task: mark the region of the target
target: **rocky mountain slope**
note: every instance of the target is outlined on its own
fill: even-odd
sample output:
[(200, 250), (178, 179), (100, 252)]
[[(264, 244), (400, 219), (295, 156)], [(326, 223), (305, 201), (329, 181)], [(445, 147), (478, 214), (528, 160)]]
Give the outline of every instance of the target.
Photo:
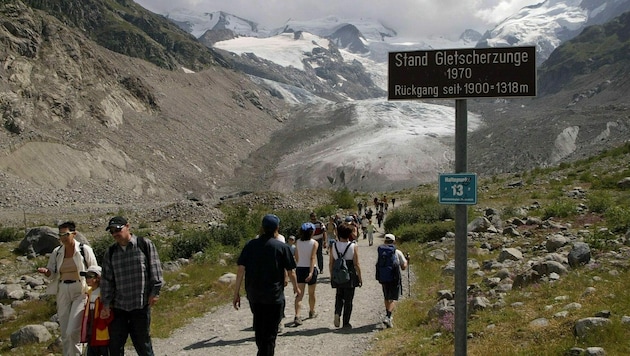
[(243, 75), (220, 66), (212, 66), (193, 75), (181, 69), (166, 70), (144, 60), (133, 58), (107, 50), (85, 36), (84, 31), (67, 25), (48, 13), (30, 7), (19, 0), (0, 3), (0, 62), (0, 104), (3, 125), (0, 131), (0, 186), (4, 193), (0, 201), (1, 207), (16, 208), (100, 203), (131, 204), (142, 198), (142, 202), (213, 198), (222, 181), (230, 179), (234, 169), (252, 150), (266, 142), (273, 131), (280, 127), (285, 115), (283, 103), (265, 92)]

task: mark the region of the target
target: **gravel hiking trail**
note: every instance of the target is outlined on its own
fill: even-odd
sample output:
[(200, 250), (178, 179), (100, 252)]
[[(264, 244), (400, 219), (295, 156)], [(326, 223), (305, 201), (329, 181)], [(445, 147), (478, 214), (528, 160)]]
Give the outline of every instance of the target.
[[(362, 270), (363, 286), (356, 289), (351, 320), (352, 329), (337, 328), (333, 326), (335, 291), (330, 285), (330, 274), (328, 270), (328, 255), (324, 254), (324, 273), (319, 275), (316, 290), (316, 311), (318, 315), (314, 318), (308, 318), (308, 293), (304, 297), (300, 314), (303, 319), (303, 325), (293, 327), (294, 309), (294, 299), (293, 290), (290, 284), (285, 288), (286, 305), (283, 332), (279, 333), (276, 343), (276, 355), (320, 355), (325, 354), (352, 355), (363, 355), (370, 347), (372, 340), (383, 327), (384, 305), (381, 286), (375, 278), (376, 248), (383, 243), (383, 228), (376, 228), (373, 247), (368, 245), (368, 240), (359, 239), (359, 257)], [(215, 355), (220, 356), (255, 355), (257, 351), (252, 324), (253, 319), (246, 297), (242, 296), (241, 301), (241, 309), (235, 310), (231, 304), (231, 300), (226, 300), (225, 305), (219, 307), (201, 317), (191, 320), (189, 324), (174, 331), (170, 337), (165, 339), (152, 338), (155, 354), (159, 356), (190, 355)], [(403, 273), (403, 293), (401, 299), (407, 296), (409, 284), (407, 273)], [(132, 347), (127, 347), (127, 355), (137, 355)]]

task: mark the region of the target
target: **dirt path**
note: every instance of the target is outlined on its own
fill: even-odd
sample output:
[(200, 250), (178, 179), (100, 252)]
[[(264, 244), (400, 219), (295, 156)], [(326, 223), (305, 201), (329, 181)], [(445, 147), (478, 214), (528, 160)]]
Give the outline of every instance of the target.
[[(330, 274), (328, 270), (328, 255), (324, 255), (325, 270), (318, 280), (316, 291), (316, 310), (319, 315), (313, 319), (305, 319), (303, 325), (296, 327), (292, 326), (294, 314), (294, 299), (290, 285), (285, 289), (286, 305), (284, 324), (284, 332), (277, 337), (276, 355), (319, 355), (332, 353), (346, 355), (362, 355), (370, 346), (370, 342), (377, 332), (383, 328), (382, 319), (384, 312), (383, 298), (380, 284), (375, 279), (376, 247), (383, 242), (383, 229), (378, 229), (372, 246), (368, 246), (367, 240), (359, 239), (359, 256), (362, 270), (363, 284), (362, 288), (357, 288), (354, 300), (354, 306), (351, 319), (352, 329), (335, 328), (333, 324), (335, 292), (330, 286)], [(155, 355), (223, 355), (227, 356), (242, 355), (255, 355), (257, 351), (252, 326), (252, 317), (246, 298), (242, 298), (241, 310), (234, 310), (230, 301), (218, 309), (192, 321), (187, 325), (175, 331), (169, 339), (153, 339)], [(301, 317), (308, 316), (308, 294), (302, 302)], [(407, 296), (407, 277), (404, 276), (404, 295)], [(135, 355), (130, 349), (128, 354)]]

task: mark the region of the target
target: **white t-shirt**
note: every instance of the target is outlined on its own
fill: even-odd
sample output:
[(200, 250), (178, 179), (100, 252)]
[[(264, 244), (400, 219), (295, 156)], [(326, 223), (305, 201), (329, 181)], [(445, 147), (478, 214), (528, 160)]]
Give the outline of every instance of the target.
[[(356, 245), (356, 244), (349, 241), (345, 242), (339, 241), (334, 244), (333, 245), (332, 251), (334, 259), (338, 259), (338, 256), (344, 253), (345, 250), (348, 245), (351, 245), (345, 253), (344, 258), (346, 260), (353, 260), (354, 256), (354, 252)], [(339, 255), (338, 254), (337, 253), (337, 249), (339, 252)]]
[(310, 267), (311, 261), (311, 256), (313, 247), (316, 242), (315, 240), (311, 239), (305, 241), (297, 239), (296, 243), (296, 247), (298, 258), (297, 267)]
[(286, 243), (286, 239), (285, 238), (282, 234), (277, 234), (279, 235), (275, 238), (278, 240), (283, 243)]

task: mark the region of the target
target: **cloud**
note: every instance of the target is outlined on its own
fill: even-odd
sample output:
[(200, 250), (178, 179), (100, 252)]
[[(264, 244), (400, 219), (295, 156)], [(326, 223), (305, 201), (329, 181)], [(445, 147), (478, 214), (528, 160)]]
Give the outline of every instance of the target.
[(252, 20), (268, 28), (281, 27), (288, 19), (301, 20), (316, 19), (331, 15), (343, 18), (370, 18), (379, 20), (398, 31), (403, 36), (416, 36), (420, 37), (439, 36), (450, 38), (457, 37), (465, 30), (471, 28), (483, 32), (492, 28), (502, 20), (518, 11), (522, 7), (540, 2), (541, 0), (394, 0), (387, 1), (377, 0), (269, 0), (255, 4), (250, 0), (179, 0), (175, 3), (171, 0), (135, 0), (139, 4), (156, 13), (164, 13), (177, 7), (209, 12), (222, 10), (244, 18)]

